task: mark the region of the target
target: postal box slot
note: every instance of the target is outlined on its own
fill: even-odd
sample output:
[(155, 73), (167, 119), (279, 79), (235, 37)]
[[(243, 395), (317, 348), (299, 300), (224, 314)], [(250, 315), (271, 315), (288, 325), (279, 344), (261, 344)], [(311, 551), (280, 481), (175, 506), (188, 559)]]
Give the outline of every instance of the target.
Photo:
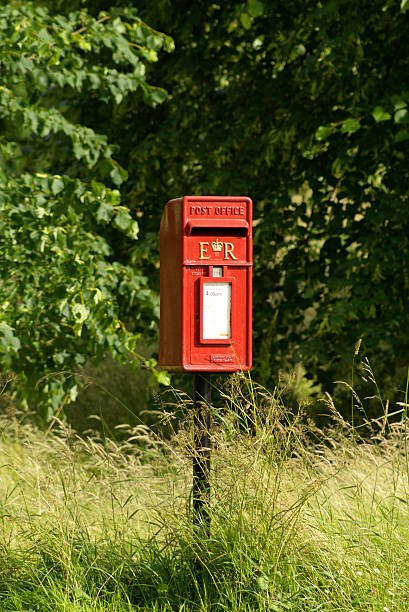
[(248, 234), (249, 226), (248, 222), (244, 219), (238, 220), (229, 220), (229, 222), (224, 222), (217, 220), (212, 220), (198, 219), (188, 221), (186, 225), (186, 233), (188, 236), (192, 235), (232, 235), (245, 236)]

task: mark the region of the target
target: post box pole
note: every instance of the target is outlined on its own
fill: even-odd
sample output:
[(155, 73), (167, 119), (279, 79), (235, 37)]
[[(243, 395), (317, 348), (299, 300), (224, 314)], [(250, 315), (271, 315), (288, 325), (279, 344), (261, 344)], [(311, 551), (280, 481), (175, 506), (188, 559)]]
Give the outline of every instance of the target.
[(211, 395), (210, 374), (194, 374), (194, 445), (193, 468), (193, 519), (195, 527), (210, 535), (210, 516), (209, 512), (210, 500), (210, 455), (211, 451), (210, 436), (211, 417), (210, 410)]

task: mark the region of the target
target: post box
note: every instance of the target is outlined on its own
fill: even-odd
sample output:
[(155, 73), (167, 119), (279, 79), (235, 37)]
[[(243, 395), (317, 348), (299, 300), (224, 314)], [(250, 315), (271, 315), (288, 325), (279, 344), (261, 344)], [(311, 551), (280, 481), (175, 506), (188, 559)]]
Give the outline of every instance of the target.
[(160, 227), (160, 333), (159, 366), (170, 371), (213, 372), (228, 372), (250, 369), (252, 364), (252, 201), (247, 197), (187, 196), (167, 202), (163, 212)]

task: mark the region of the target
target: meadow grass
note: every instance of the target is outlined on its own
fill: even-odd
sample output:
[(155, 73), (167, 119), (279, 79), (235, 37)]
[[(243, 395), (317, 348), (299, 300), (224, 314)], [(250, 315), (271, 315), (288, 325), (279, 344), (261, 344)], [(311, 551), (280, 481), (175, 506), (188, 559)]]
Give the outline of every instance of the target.
[(1, 418), (0, 429), (0, 610), (64, 611), (187, 610), (274, 610), (355, 610), (392, 611), (409, 610), (409, 502), (408, 431), (404, 412), (395, 424), (385, 418), (365, 424), (365, 437), (342, 420), (329, 398), (325, 409), (333, 415), (328, 431), (319, 431), (302, 412), (287, 412), (278, 394), (256, 389), (248, 379), (236, 377), (234, 386), (225, 397), (225, 407), (215, 411), (213, 432), (211, 534), (192, 528), (191, 503), (192, 409), (181, 395), (176, 403), (185, 403), (186, 419), (169, 441), (160, 440), (145, 425), (131, 429), (125, 442), (80, 437), (58, 420), (45, 432), (17, 419)]

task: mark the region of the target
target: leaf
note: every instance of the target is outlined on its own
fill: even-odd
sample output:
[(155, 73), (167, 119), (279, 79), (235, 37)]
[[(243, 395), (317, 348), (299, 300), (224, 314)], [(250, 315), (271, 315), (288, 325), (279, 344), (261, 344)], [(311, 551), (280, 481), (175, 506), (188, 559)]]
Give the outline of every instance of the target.
[(344, 133), (352, 134), (359, 130), (361, 126), (358, 120), (357, 120), (353, 118), (349, 118), (343, 122), (341, 129), (341, 132)]
[(155, 106), (158, 104), (162, 104), (167, 98), (167, 93), (164, 89), (156, 88), (151, 88), (149, 97), (152, 105)]
[(409, 116), (408, 109), (406, 108), (402, 108), (397, 110), (394, 114), (394, 122), (397, 123), (408, 123), (409, 121)]
[(169, 36), (164, 36), (164, 47), (165, 51), (169, 52), (173, 52), (175, 49), (175, 44), (173, 39)]
[(169, 386), (171, 384), (171, 380), (169, 375), (166, 371), (162, 371), (158, 372), (155, 371), (154, 373), (156, 381), (159, 383), (165, 386)]
[(82, 37), (75, 37), (75, 39), (77, 43), (79, 48), (85, 51), (91, 51), (92, 47), (89, 41), (87, 41)]
[(240, 14), (240, 21), (243, 26), (246, 30), (249, 30), (251, 27), (252, 22), (251, 18), (249, 14), (245, 12), (244, 12)]
[(18, 352), (21, 346), (20, 340), (15, 336), (13, 332), (13, 328), (3, 321), (0, 321), (0, 333), (3, 335), (0, 338), (0, 344), (6, 353), (10, 351)]
[(75, 157), (79, 160), (85, 156), (86, 152), (86, 151), (82, 145), (82, 143), (77, 139), (73, 141), (73, 150)]
[(328, 137), (332, 132), (332, 128), (329, 126), (319, 126), (316, 131), (315, 136), (316, 140), (321, 141), (326, 140)]
[(385, 110), (382, 106), (376, 106), (373, 111), (372, 115), (376, 122), (380, 122), (385, 121), (391, 119), (391, 114)]
[(68, 397), (70, 402), (74, 402), (77, 399), (78, 395), (78, 385), (74, 384), (69, 390)]
[(125, 210), (120, 210), (115, 217), (113, 223), (114, 226), (121, 230), (127, 230), (130, 225), (132, 221), (132, 218), (129, 213)]
[(77, 303), (72, 306), (72, 312), (75, 318), (77, 323), (81, 323), (82, 324), (87, 318), (90, 312), (88, 308), (83, 304), (82, 304)]
[(409, 6), (409, 0), (401, 0), (401, 2), (400, 7), (402, 11), (404, 11), (408, 10)]
[(409, 131), (407, 130), (399, 130), (394, 137), (394, 142), (397, 143), (402, 142), (409, 139)]
[(136, 240), (138, 237), (139, 230), (139, 226), (137, 222), (133, 220), (132, 221), (129, 228), (127, 230), (127, 236), (129, 236), (131, 238)]
[(251, 17), (255, 18), (260, 16), (263, 14), (264, 8), (263, 3), (258, 0), (248, 0), (248, 13), (249, 13)]
[(115, 164), (110, 173), (110, 177), (115, 185), (120, 185), (126, 180), (128, 175), (125, 169), (122, 168), (119, 164)]
[(403, 98), (400, 95), (394, 94), (390, 97), (390, 99), (394, 106), (394, 109), (397, 110), (401, 108), (406, 108), (407, 104)]
[(54, 195), (56, 195), (63, 191), (64, 187), (64, 183), (62, 179), (60, 178), (55, 177), (52, 181), (51, 186), (51, 190)]
[(271, 582), (264, 574), (262, 575), (257, 577), (257, 584), (260, 589), (264, 591), (266, 591), (270, 589), (271, 587)]
[(110, 203), (106, 202), (101, 202), (101, 203), (96, 213), (96, 217), (99, 222), (109, 222), (112, 217), (114, 210), (114, 208)]

